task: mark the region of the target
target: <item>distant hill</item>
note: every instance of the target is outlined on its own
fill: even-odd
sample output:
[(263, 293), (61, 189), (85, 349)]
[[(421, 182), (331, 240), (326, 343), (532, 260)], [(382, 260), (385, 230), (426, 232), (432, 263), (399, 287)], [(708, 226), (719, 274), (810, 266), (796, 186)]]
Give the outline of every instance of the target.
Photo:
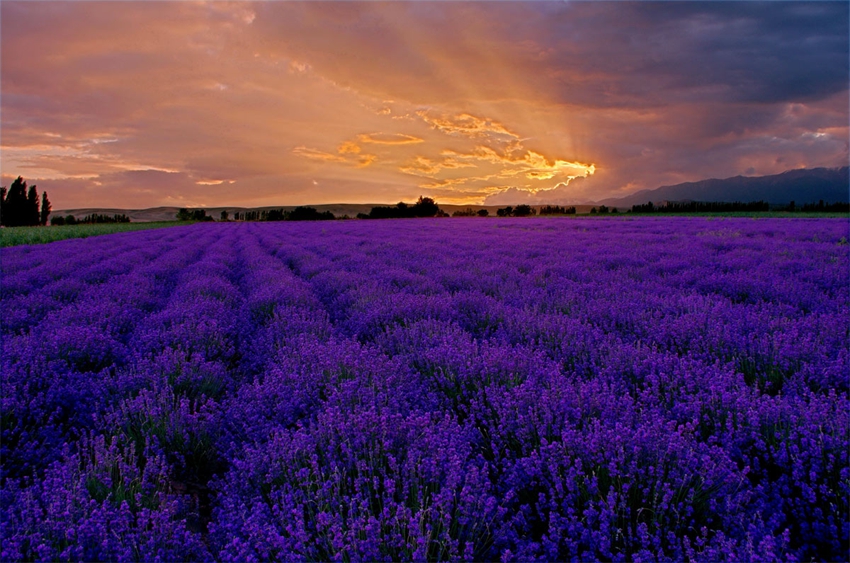
[(621, 208), (649, 202), (658, 203), (664, 201), (717, 201), (734, 202), (765, 201), (773, 205), (787, 205), (792, 200), (799, 204), (822, 201), (826, 203), (847, 202), (850, 198), (850, 180), (848, 176), (848, 167), (841, 168), (821, 168), (792, 170), (776, 175), (753, 177), (738, 176), (724, 179), (711, 179), (668, 186), (664, 186), (650, 190), (643, 190), (622, 198), (614, 198), (603, 200), (597, 203)]
[[(145, 209), (89, 208), (54, 210), (49, 217), (73, 215), (77, 220), (93, 213), (110, 215), (117, 214), (123, 214), (128, 216), (132, 222), (171, 221), (176, 219), (179, 207), (157, 207)], [(388, 205), (387, 203), (376, 204), (330, 204), (306, 205), (316, 209), (320, 212), (330, 211), (337, 217), (345, 216), (356, 217), (358, 213), (368, 214), (373, 206)], [(283, 206), (245, 207), (232, 206), (212, 207), (204, 208), (208, 214), (218, 221), (222, 210), (227, 210), (231, 218), (234, 212), (257, 211), (279, 209), (290, 211), (298, 206)], [(497, 208), (505, 206), (481, 205), (460, 205), (442, 204), (438, 203), (439, 207), (450, 215), (455, 211), (470, 208), (476, 211), (480, 209), (487, 209), (491, 215), (495, 216)]]

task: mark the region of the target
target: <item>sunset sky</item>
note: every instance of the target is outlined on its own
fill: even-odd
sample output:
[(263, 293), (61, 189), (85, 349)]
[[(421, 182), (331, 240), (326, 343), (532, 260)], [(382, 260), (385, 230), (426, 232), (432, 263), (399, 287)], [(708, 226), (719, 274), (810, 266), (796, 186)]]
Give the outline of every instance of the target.
[(848, 2), (674, 2), (652, 3), (624, 2), (24, 2), (0, 1), (0, 111), (3, 186), (19, 175), (47, 191), (55, 209), (87, 207), (248, 206), (342, 203), (392, 203), (425, 195), (447, 204), (582, 203), (686, 181), (742, 175), (765, 175), (802, 167), (836, 167), (848, 164)]

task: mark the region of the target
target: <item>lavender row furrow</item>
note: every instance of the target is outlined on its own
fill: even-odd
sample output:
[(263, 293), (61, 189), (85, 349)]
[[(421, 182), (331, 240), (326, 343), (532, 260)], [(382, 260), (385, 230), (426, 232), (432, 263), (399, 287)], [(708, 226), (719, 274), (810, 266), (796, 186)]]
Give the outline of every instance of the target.
[(515, 219), (195, 225), (189, 238), (162, 230), (115, 239), (121, 255), (81, 259), (79, 271), (58, 268), (44, 284), (57, 245), (10, 252), (16, 282), (1, 304), (5, 313), (43, 295), (73, 295), (42, 318), (32, 315), (3, 342), (2, 560), (637, 560), (844, 560), (850, 557), (850, 396), (850, 258), (847, 220), (627, 218), (604, 220)]
[[(99, 286), (108, 279), (115, 285), (121, 285), (115, 281), (116, 276), (127, 273), (138, 274), (134, 270), (143, 264), (157, 262), (163, 254), (181, 245), (180, 238), (174, 241), (166, 239), (152, 245), (143, 240), (125, 239), (110, 246), (101, 245), (92, 249), (67, 244), (63, 251), (61, 260), (51, 261), (42, 266), (10, 276), (5, 275), (5, 255), (3, 280), (0, 285), (3, 295), (0, 311), (3, 319), (2, 330), (4, 334), (23, 333), (52, 313), (84, 297), (87, 292), (97, 295), (101, 291)], [(22, 288), (28, 288), (23, 294)]]
[[(197, 448), (215, 410), (205, 396), (196, 396), (192, 405), (180, 392), (185, 380), (176, 374), (198, 377), (198, 372), (222, 372), (215, 366), (185, 358), (184, 324), (192, 323), (183, 305), (194, 296), (186, 282), (196, 279), (196, 274), (221, 265), (221, 245), (216, 249), (216, 235), (205, 233), (192, 245), (179, 245), (149, 264), (134, 264), (131, 273), (112, 277), (93, 295), (45, 319), (29, 333), (11, 341), (8, 387), (16, 390), (17, 402), (4, 405), (4, 448), (11, 448), (10, 455), (4, 455), (4, 480), (12, 483), (10, 519), (39, 537), (46, 535), (55, 539), (40, 547), (39, 559), (121, 559), (141, 553), (156, 554), (167, 545), (172, 559), (182, 559), (186, 553), (206, 554), (198, 533), (187, 529), (187, 517), (198, 529), (198, 496), (187, 494), (181, 480), (194, 478), (195, 466), (207, 467), (210, 457)], [(8, 480), (6, 476), (26, 475), (23, 482), (60, 481), (47, 489), (28, 488), (13, 494), (20, 481)], [(51, 522), (70, 512), (76, 515), (65, 531)], [(184, 315), (175, 327), (162, 322), (176, 315)], [(207, 310), (194, 315), (199, 323), (207, 323)], [(67, 541), (68, 533), (79, 535), (79, 541)], [(125, 252), (126, 261), (135, 258)], [(160, 337), (150, 339), (152, 331)]]

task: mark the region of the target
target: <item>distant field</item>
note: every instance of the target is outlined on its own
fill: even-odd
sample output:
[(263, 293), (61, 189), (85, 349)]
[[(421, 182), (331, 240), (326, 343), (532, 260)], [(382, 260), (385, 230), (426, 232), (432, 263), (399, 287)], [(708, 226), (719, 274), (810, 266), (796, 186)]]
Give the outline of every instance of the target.
[[(161, 228), (186, 224), (175, 221), (152, 221), (148, 222), (112, 224), (92, 224), (65, 226), (35, 227), (17, 227), (0, 229), (0, 247), (7, 247), (32, 244), (41, 244), (61, 240), (79, 238), (123, 232)], [(769, 212), (692, 213), (663, 213), (637, 214), (625, 213), (601, 215), (590, 215), (585, 212), (574, 215), (559, 215), (543, 216), (543, 218), (607, 217), (614, 218), (644, 217), (648, 216), (657, 217), (759, 218), (848, 218), (848, 214), (836, 213)]]
[(16, 227), (0, 229), (0, 247), (40, 244), (68, 239), (85, 238), (93, 236), (123, 232), (160, 228), (185, 224), (174, 221), (163, 221), (161, 222), (105, 224), (92, 224), (57, 226)]

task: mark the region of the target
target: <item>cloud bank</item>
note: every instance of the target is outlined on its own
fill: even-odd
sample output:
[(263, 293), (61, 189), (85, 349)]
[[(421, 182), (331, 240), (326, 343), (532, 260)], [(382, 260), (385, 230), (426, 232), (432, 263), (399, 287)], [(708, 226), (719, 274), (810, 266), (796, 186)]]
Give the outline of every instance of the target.
[(570, 203), (621, 196), (642, 189), (713, 177), (771, 174), (798, 167), (839, 166), (848, 163), (848, 4), (840, 2), (537, 3), (399, 2), (5, 2), (0, 3), (2, 184), (19, 175), (49, 191), (56, 209), (96, 205), (128, 208), (161, 205), (260, 205), (347, 202), (393, 202), (428, 195), (447, 203)]

